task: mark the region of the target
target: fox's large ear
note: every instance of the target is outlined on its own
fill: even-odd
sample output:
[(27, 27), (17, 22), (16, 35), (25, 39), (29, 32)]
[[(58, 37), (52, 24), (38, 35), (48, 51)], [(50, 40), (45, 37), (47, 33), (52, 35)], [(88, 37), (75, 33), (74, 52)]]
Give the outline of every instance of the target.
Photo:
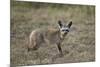
[(72, 23), (72, 21), (70, 21), (68, 25), (69, 29), (71, 27)]
[(58, 23), (60, 28), (64, 25), (62, 23), (59, 19)]

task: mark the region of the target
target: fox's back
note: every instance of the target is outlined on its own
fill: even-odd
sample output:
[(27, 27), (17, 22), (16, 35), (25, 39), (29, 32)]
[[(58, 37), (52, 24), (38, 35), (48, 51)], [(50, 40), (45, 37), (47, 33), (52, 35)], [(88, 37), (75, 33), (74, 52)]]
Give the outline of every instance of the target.
[(48, 27), (46, 28), (33, 30), (30, 37), (34, 39), (35, 37), (36, 40), (40, 42), (40, 41), (43, 42), (47, 42), (53, 44), (60, 42), (60, 35), (59, 30), (55, 28)]

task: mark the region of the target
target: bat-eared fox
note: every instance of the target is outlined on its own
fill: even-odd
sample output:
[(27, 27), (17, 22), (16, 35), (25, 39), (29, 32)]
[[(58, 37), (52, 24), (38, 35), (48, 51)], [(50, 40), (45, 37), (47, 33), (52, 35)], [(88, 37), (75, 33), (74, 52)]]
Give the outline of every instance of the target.
[(61, 44), (65, 37), (68, 33), (70, 30), (71, 24), (72, 26), (72, 21), (68, 22), (68, 23), (66, 26), (65, 24), (60, 21), (62, 20), (59, 20), (58, 23), (58, 29), (52, 28), (51, 28), (41, 29), (43, 28), (39, 29), (41, 28), (33, 30), (30, 35), (29, 38), (28, 51), (33, 50), (37, 50), (42, 43), (51, 44), (49, 45), (53, 44), (56, 44), (58, 48), (60, 54), (62, 54), (62, 51)]

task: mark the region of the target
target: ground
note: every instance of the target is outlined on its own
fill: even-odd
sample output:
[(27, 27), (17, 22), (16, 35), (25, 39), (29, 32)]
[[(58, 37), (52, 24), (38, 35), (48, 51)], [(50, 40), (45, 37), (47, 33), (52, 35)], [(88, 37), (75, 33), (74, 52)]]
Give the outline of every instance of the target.
[[(18, 2), (12, 1), (11, 8), (11, 30), (10, 34), (11, 34), (10, 54), (11, 58), (10, 56), (11, 65), (29, 65), (46, 64), (50, 64), (67, 63), (84, 62), (95, 61), (95, 6), (89, 5), (75, 5), (53, 4), (37, 3), (27, 2)], [(57, 23), (58, 20), (62, 20), (65, 24), (66, 23), (71, 20), (72, 20), (73, 24), (70, 31), (63, 42), (64, 43), (60, 46), (62, 47), (64, 56), (59, 56), (58, 53), (59, 53), (57, 49), (56, 45), (49, 45), (41, 46), (38, 50), (34, 51), (27, 52), (27, 46), (29, 43), (29, 36), (32, 31), (33, 30), (39, 28), (44, 28), (48, 26), (56, 27), (58, 26)]]

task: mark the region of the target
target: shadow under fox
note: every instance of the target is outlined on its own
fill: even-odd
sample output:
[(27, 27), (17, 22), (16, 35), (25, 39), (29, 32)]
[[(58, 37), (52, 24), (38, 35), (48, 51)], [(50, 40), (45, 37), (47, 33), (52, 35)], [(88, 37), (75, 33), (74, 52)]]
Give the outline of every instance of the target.
[(52, 28), (40, 29), (36, 29), (32, 31), (29, 37), (28, 51), (33, 50), (35, 50), (39, 48), (39, 47), (42, 43), (51, 44), (56, 44), (58, 48), (60, 54), (62, 54), (61, 44), (65, 37), (68, 33), (72, 24), (72, 21), (70, 21), (67, 25), (63, 23), (59, 20), (58, 23), (58, 27), (59, 25), (58, 29)]

